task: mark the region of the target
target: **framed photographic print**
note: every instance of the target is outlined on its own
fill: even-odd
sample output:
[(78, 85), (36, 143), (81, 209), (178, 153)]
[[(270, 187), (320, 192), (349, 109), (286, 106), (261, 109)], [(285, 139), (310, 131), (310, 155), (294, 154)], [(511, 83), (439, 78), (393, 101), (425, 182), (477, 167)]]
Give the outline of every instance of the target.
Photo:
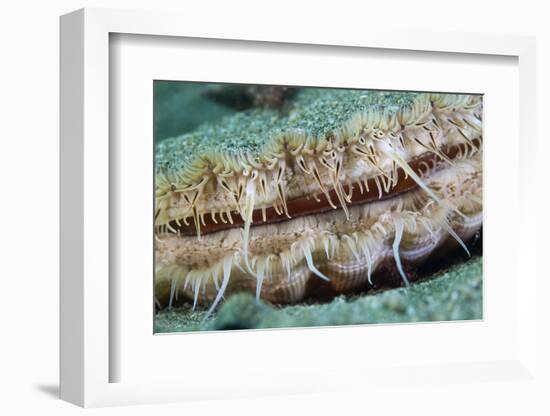
[[(85, 9), (61, 17), (61, 397), (82, 407), (200, 399), (379, 388), (398, 379), (402, 385), (456, 382), (477, 386), (482, 382), (538, 382), (534, 376), (536, 337), (534, 293), (538, 274), (525, 241), (534, 241), (535, 217), (522, 214), (535, 202), (524, 197), (531, 186), (526, 172), (534, 148), (517, 144), (534, 142), (533, 113), (522, 110), (534, 107), (534, 41), (529, 38), (475, 34), (432, 34), (376, 28), (328, 36), (320, 25), (304, 34), (297, 29), (282, 32), (273, 25), (242, 27), (246, 34), (235, 34), (230, 24), (201, 25), (188, 15)], [(503, 227), (512, 217), (517, 225)]]

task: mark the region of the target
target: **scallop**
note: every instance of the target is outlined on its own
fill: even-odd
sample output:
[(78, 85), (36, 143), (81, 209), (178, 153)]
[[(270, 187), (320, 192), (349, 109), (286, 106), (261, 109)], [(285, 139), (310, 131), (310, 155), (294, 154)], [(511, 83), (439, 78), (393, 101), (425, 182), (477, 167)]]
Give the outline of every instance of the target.
[[(325, 292), (340, 293), (367, 290), (373, 286), (373, 276), (379, 275), (391, 264), (405, 286), (411, 283), (408, 270), (453, 247), (461, 246), (467, 251), (465, 243), (482, 227), (482, 175), (481, 96), (447, 94), (418, 94), (407, 98), (396, 108), (388, 104), (383, 96), (372, 92), (370, 106), (359, 106), (353, 116), (322, 136), (315, 127), (307, 134), (293, 127), (265, 140), (259, 150), (208, 148), (193, 161), (188, 154), (185, 163), (163, 164), (171, 168), (157, 171), (155, 226), (156, 300), (161, 307), (170, 306), (181, 297), (212, 312), (225, 297), (233, 293), (249, 292), (264, 300), (278, 304), (297, 303)], [(159, 147), (156, 158), (168, 159), (175, 143), (183, 147), (197, 139), (193, 136)], [(292, 125), (292, 114), (279, 123)]]

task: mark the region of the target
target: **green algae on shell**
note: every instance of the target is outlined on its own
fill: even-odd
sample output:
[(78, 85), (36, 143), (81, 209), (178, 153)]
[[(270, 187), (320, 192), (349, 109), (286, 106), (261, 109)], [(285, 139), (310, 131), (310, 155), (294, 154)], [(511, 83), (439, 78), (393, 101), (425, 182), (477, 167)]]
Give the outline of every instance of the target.
[(155, 320), (155, 329), (156, 333), (240, 329), (252, 329), (347, 325), (456, 320), (482, 319), (483, 304), (482, 257), (476, 257), (463, 264), (454, 264), (445, 270), (436, 272), (425, 280), (407, 288), (392, 289), (376, 293), (359, 296), (343, 296), (335, 298), (330, 303), (301, 304), (275, 308), (246, 294), (233, 295), (216, 314), (205, 320), (206, 310), (192, 310), (183, 306), (171, 310), (165, 309), (158, 313)]
[(348, 90), (313, 88), (300, 91), (292, 102), (292, 106), (288, 114), (272, 109), (253, 109), (225, 117), (216, 123), (204, 124), (194, 131), (184, 135), (164, 140), (157, 145), (156, 158), (157, 169), (162, 172), (174, 172), (183, 171), (203, 156), (207, 156), (213, 153), (235, 155), (245, 151), (260, 156), (264, 145), (286, 133), (316, 138), (325, 138), (339, 129), (357, 113), (372, 111), (378, 111), (393, 115), (400, 109), (410, 107), (419, 94), (404, 92), (383, 92), (363, 90)]

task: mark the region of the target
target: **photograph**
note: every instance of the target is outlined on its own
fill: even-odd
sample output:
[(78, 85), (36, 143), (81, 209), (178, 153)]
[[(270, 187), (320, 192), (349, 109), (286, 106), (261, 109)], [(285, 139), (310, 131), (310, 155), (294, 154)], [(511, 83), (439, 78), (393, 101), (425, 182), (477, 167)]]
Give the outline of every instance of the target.
[(483, 319), (482, 275), (482, 145), (483, 95), (471, 94), (212, 83), (159, 80), (153, 81), (155, 157), (154, 258), (154, 333), (305, 327)]

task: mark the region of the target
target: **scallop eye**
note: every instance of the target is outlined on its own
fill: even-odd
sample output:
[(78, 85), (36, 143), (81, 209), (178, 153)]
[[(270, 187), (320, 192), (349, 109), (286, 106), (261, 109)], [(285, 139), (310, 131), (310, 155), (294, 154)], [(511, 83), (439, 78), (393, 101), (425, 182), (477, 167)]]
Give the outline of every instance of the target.
[(375, 136), (380, 139), (384, 137), (385, 135), (383, 131), (382, 130), (378, 130), (375, 132)]
[(359, 143), (363, 145), (367, 144), (366, 143), (366, 141), (364, 137), (362, 136), (360, 136), (359, 139)]
[(170, 186), (170, 190), (173, 192), (175, 192), (176, 188), (176, 184), (175, 183), (171, 183)]

